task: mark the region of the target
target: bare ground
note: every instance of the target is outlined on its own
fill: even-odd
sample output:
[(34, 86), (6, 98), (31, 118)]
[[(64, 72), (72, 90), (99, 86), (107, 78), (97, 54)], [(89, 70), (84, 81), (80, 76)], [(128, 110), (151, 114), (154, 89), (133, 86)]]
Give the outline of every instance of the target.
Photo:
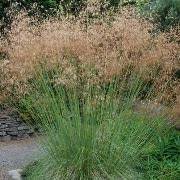
[(8, 180), (7, 173), (7, 171), (15, 169), (23, 168), (25, 166), (29, 163), (37, 158), (39, 150), (39, 148), (37, 144), (37, 138), (28, 138), (30, 139), (26, 139), (17, 141), (4, 142), (0, 142), (0, 180)]

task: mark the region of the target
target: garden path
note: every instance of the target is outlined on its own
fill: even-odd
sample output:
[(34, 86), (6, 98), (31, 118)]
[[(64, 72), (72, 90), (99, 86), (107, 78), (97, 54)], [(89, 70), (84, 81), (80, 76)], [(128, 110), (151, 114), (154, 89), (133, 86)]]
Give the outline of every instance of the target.
[(0, 180), (8, 180), (7, 173), (7, 171), (11, 170), (16, 169), (22, 168), (32, 161), (36, 159), (38, 156), (39, 149), (37, 143), (37, 138), (34, 137), (34, 138), (25, 139), (17, 141), (4, 142), (0, 142)]

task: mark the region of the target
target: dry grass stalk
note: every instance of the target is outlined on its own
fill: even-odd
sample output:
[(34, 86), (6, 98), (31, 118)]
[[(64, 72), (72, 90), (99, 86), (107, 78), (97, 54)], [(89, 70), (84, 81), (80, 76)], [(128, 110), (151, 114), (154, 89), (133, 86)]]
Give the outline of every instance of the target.
[[(110, 23), (106, 23), (109, 16), (103, 19), (93, 19), (93, 22), (87, 22), (87, 13), (82, 13), (82, 18), (66, 17), (60, 20), (55, 18), (47, 20), (38, 24), (35, 19), (30, 19), (24, 11), (14, 18), (11, 30), (8, 34), (8, 39), (5, 46), (3, 40), (3, 50), (8, 54), (8, 58), (1, 62), (1, 69), (3, 77), (1, 81), (1, 86), (7, 94), (12, 93), (12, 87), (20, 94), (25, 92), (26, 86), (26, 81), (34, 75), (34, 71), (37, 64), (46, 62), (46, 65), (50, 68), (58, 65), (61, 69), (63, 75), (55, 80), (59, 83), (71, 84), (77, 80), (77, 68), (74, 63), (81, 68), (81, 76), (89, 82), (109, 81), (115, 75), (122, 75), (130, 69), (136, 72), (141, 72), (145, 81), (154, 81), (156, 85), (156, 93), (161, 95), (161, 100), (170, 101), (177, 96), (178, 81), (172, 78), (174, 72), (174, 68), (179, 66), (179, 60), (178, 53), (179, 45), (173, 42), (169, 42), (167, 35), (162, 33), (154, 37), (151, 33), (153, 26), (144, 20), (137, 17), (132, 10), (130, 13), (125, 10), (114, 15), (114, 20)], [(98, 9), (93, 7), (88, 6), (88, 12), (93, 12)]]

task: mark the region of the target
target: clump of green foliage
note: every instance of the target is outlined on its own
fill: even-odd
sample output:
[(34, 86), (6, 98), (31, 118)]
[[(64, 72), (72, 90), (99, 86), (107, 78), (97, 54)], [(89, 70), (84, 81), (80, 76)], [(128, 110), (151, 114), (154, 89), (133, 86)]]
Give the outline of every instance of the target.
[(180, 149), (180, 132), (178, 131), (172, 130), (168, 132), (163, 136), (158, 136), (153, 148), (142, 158), (142, 171), (146, 172), (146, 176), (145, 174), (146, 179), (178, 179), (180, 172), (180, 159), (179, 155)]
[(160, 24), (160, 29), (163, 30), (170, 28), (170, 27), (178, 25), (180, 21), (180, 1), (178, 0), (151, 0), (147, 3), (143, 4), (142, 8), (142, 12), (146, 14), (154, 19), (156, 23)]
[[(38, 74), (37, 79), (31, 82), (32, 91), (22, 99), (22, 103), (26, 107), (43, 130), (46, 135), (42, 142), (42, 148), (44, 151), (44, 156), (34, 165), (30, 166), (25, 174), (27, 179), (80, 179), (145, 179), (150, 171), (150, 167), (147, 157), (155, 157), (149, 154), (155, 152), (153, 147), (157, 147), (157, 143), (160, 137), (163, 137), (170, 129), (165, 121), (163, 117), (150, 117), (145, 114), (139, 113), (133, 111), (133, 103), (142, 88), (142, 84), (137, 77), (130, 78), (130, 89), (126, 96), (121, 97), (121, 91), (119, 91), (119, 82), (115, 77), (111, 82), (107, 84), (80, 86), (78, 81), (75, 86), (71, 87), (61, 84), (53, 84), (53, 78), (60, 75), (55, 71), (49, 73), (43, 70), (38, 70)], [(145, 169), (142, 169), (142, 163), (145, 163)], [(168, 173), (164, 176), (168, 177)]]

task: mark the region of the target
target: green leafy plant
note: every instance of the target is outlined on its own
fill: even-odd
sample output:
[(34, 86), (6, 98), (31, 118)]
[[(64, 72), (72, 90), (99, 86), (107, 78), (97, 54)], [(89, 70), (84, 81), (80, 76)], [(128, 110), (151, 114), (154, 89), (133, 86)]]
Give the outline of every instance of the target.
[(147, 179), (178, 179), (180, 171), (180, 160), (179, 156), (180, 148), (180, 133), (173, 130), (174, 131), (169, 131), (167, 134), (162, 137), (158, 137), (155, 145), (152, 150), (147, 153), (147, 155), (144, 160), (142, 165), (143, 171), (146, 171), (146, 175)]
[(161, 25), (161, 27), (159, 27), (163, 30), (167, 29), (171, 27), (179, 24), (180, 16), (180, 1), (178, 0), (152, 0), (148, 3), (144, 4), (143, 11), (149, 15), (149, 16), (154, 18), (155, 21)]

